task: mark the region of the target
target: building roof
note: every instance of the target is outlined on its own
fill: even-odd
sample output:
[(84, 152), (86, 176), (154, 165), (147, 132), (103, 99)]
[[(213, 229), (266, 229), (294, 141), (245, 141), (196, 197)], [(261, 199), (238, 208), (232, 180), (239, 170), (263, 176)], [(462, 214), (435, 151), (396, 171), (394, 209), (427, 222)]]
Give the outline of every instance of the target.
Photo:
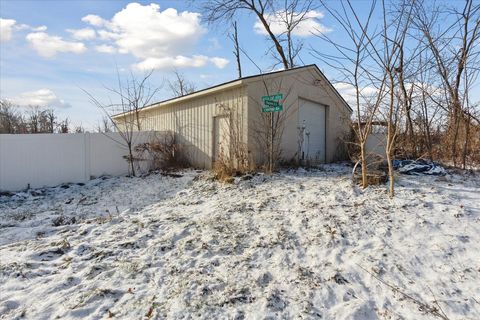
[[(293, 68), (282, 70), (266, 73), (264, 73), (248, 76), (243, 77), (222, 83), (206, 88), (184, 95), (168, 99), (153, 103), (140, 109), (141, 110), (149, 109), (154, 108), (167, 103), (172, 103), (205, 93), (227, 88), (230, 87), (235, 87), (243, 84), (248, 81), (267, 76), (270, 76), (282, 73), (286, 73), (303, 69), (313, 68), (323, 77), (333, 90), (337, 96), (341, 99), (345, 106), (351, 111), (353, 111), (352, 109), (338, 91), (326, 77), (316, 64), (311, 64), (309, 65), (301, 66)], [(124, 113), (120, 113), (113, 116), (115, 117)]]

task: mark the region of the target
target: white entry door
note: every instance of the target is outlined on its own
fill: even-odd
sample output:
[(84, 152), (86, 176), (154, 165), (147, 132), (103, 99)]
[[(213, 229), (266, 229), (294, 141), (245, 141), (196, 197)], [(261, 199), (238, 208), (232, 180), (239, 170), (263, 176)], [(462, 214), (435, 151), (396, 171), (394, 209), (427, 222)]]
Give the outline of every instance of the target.
[(310, 101), (299, 99), (299, 127), (302, 133), (303, 130), (303, 143), (301, 144), (300, 157), (301, 160), (308, 161), (313, 164), (325, 163), (326, 159), (326, 106)]
[(214, 150), (213, 155), (213, 161), (214, 163), (220, 159), (221, 157), (225, 160), (229, 158), (230, 154), (230, 131), (229, 120), (227, 116), (218, 116), (214, 118), (214, 125), (213, 146)]

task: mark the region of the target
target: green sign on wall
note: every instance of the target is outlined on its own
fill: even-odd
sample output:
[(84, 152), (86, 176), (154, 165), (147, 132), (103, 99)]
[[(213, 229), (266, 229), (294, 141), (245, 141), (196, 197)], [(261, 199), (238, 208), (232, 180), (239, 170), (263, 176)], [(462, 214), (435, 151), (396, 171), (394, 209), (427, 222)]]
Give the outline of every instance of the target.
[(267, 96), (263, 96), (262, 98), (263, 104), (262, 108), (262, 112), (275, 112), (282, 111), (283, 109), (283, 105), (279, 103), (281, 102), (279, 101), (283, 99), (283, 95), (282, 93), (278, 93), (273, 95)]

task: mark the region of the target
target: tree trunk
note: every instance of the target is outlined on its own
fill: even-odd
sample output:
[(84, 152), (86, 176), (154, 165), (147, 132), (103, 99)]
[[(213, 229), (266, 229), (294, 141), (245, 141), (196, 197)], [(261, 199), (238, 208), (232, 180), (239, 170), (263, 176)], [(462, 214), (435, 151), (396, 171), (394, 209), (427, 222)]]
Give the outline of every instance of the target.
[(393, 121), (394, 109), (394, 80), (391, 69), (387, 69), (388, 74), (390, 83), (389, 104), (389, 109), (387, 131), (387, 136), (386, 153), (388, 166), (389, 186), (389, 195), (392, 199), (394, 196), (394, 176), (392, 160), (393, 157), (392, 153), (394, 145), (395, 135), (395, 129)]
[(434, 161), (433, 160), (432, 143), (431, 139), (430, 126), (428, 114), (428, 107), (426, 103), (426, 97), (425, 92), (426, 91), (422, 90), (422, 98), (423, 118), (423, 122), (425, 139), (426, 147), (427, 148), (430, 160)]
[(236, 59), (237, 64), (238, 76), (240, 78), (242, 78), (242, 74), (240, 56), (240, 49), (238, 41), (238, 36), (237, 25), (236, 20), (233, 25), (234, 29), (233, 42), (234, 40), (234, 47), (235, 51), (234, 52)]
[(365, 141), (361, 141), (360, 144), (360, 154), (361, 160), (362, 180), (362, 187), (364, 188), (368, 187), (367, 165), (367, 164), (365, 152)]
[(409, 139), (409, 144), (412, 148), (412, 154), (413, 158), (417, 158), (417, 147), (416, 140), (414, 136), (413, 126), (413, 122), (411, 116), (411, 108), (409, 105), (406, 109), (407, 128)]
[(456, 109), (458, 107), (453, 107), (455, 108), (453, 118), (453, 132), (451, 132), (451, 139), (450, 143), (452, 144), (451, 149), (451, 155), (453, 163), (453, 164), (456, 168), (457, 164), (457, 144), (460, 122), (459, 115)]
[(465, 126), (465, 137), (463, 150), (462, 161), (462, 165), (463, 169), (466, 169), (466, 160), (468, 152), (468, 146), (470, 131), (470, 121), (471, 121), (470, 117), (467, 117), (467, 120)]
[(141, 127), (139, 117), (139, 113), (140, 112), (136, 111), (136, 116), (137, 126), (137, 130), (140, 131), (141, 131)]
[(257, 16), (263, 25), (264, 27), (271, 39), (274, 43), (276, 49), (280, 57), (285, 69), (289, 69), (290, 67), (287, 59), (284, 52), (283, 48), (276, 37), (271, 30), (269, 25), (264, 16), (260, 12), (255, 9), (255, 14), (256, 12)]
[(272, 112), (270, 113), (271, 119), (271, 124), (270, 131), (271, 129), (270, 136), (270, 141), (269, 160), (269, 168), (268, 170), (270, 174), (272, 174), (274, 165), (273, 163), (274, 161), (274, 113)]
[(131, 173), (132, 176), (136, 176), (136, 174), (134, 164), (134, 160), (132, 148), (132, 144), (130, 141), (127, 145), (129, 153), (129, 157), (128, 161), (130, 165), (130, 169)]
[(392, 152), (391, 152), (393, 145), (393, 141), (390, 140), (390, 137), (388, 137), (387, 144), (387, 148), (386, 152), (388, 167), (389, 187), (389, 196), (393, 198), (394, 196), (394, 170), (392, 161), (393, 159)]

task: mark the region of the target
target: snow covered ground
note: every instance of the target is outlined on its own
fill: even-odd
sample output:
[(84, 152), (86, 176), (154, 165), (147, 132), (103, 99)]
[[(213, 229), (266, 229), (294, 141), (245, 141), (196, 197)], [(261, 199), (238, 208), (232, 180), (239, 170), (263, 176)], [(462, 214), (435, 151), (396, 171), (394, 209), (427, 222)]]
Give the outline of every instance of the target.
[(362, 190), (351, 185), (350, 168), (339, 165), (328, 165), (322, 170), (307, 172), (303, 170), (280, 173), (270, 177), (258, 175), (249, 180), (238, 179), (230, 185), (212, 181), (207, 173), (185, 171), (179, 179), (158, 174), (140, 178), (115, 178), (94, 180), (84, 185), (70, 185), (0, 198), (0, 319), (7, 319), (166, 319), (469, 319), (480, 319), (480, 176), (456, 174), (441, 177), (419, 176), (398, 176), (397, 197), (391, 200), (385, 196), (385, 185)]

